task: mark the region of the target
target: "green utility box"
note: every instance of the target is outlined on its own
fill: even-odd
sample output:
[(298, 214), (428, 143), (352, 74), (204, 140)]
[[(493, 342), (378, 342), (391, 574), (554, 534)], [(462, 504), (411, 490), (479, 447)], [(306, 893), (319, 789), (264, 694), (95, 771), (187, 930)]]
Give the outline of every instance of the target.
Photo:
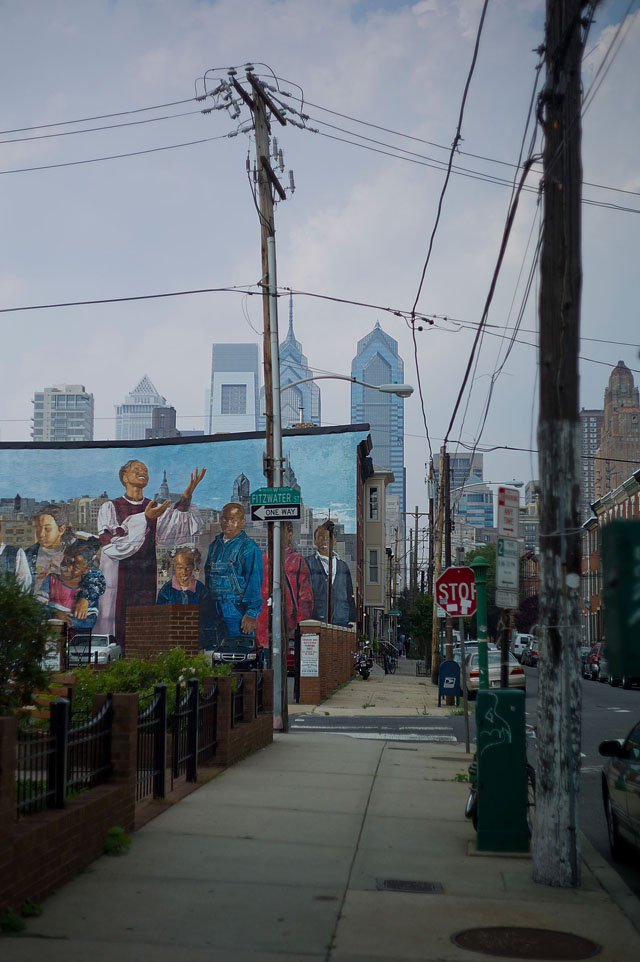
[(638, 641), (640, 626), (640, 521), (618, 519), (603, 527), (601, 553), (603, 581), (604, 635), (606, 643), (609, 674), (615, 678), (640, 676), (640, 645)]
[(526, 770), (525, 693), (516, 689), (478, 690), (476, 710), (478, 815), (477, 849), (487, 851), (528, 852), (529, 844), (526, 810), (527, 793)]

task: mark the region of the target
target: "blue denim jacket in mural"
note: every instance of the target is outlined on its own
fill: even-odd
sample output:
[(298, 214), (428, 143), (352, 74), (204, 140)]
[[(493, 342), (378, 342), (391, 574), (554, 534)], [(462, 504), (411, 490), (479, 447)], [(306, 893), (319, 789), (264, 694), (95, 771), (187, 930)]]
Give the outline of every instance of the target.
[(205, 568), (205, 581), (225, 620), (229, 635), (241, 634), (240, 623), (244, 614), (256, 619), (262, 607), (261, 590), (263, 575), (262, 553), (259, 546), (243, 531), (226, 543), (220, 533), (210, 545)]

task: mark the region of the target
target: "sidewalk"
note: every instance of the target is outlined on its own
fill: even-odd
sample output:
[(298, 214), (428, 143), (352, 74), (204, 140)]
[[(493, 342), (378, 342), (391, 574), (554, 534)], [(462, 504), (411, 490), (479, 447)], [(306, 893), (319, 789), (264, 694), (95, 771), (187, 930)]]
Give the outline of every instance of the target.
[[(415, 744), (357, 740), (336, 735), (278, 734), (273, 745), (227, 770), (135, 833), (129, 854), (120, 858), (102, 858), (45, 902), (43, 916), (28, 921), (24, 935), (0, 939), (2, 962), (30, 962), (42, 952), (49, 962), (147, 962), (170, 962), (188, 957), (189, 962), (421, 962), (479, 960), (498, 957), (457, 947), (450, 939), (456, 932), (478, 926), (515, 925), (573, 933), (601, 945), (602, 962), (632, 962), (640, 949), (640, 909), (638, 901), (588, 844), (584, 845), (583, 882), (578, 890), (551, 889), (533, 884), (528, 857), (472, 856), (475, 833), (463, 814), (468, 786), (455, 778), (467, 770), (469, 758), (459, 745)], [(390, 715), (397, 697), (405, 713), (425, 705), (430, 712), (434, 690), (425, 678), (416, 679), (402, 662), (398, 675), (355, 681), (315, 711), (356, 712), (367, 684), (375, 714)], [(383, 879), (435, 884), (430, 893), (381, 890)]]

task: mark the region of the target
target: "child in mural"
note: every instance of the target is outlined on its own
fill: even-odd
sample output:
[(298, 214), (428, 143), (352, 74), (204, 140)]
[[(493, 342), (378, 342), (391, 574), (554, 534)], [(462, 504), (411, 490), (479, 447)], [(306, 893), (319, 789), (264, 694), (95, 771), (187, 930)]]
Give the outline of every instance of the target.
[(329, 524), (323, 523), (316, 528), (314, 534), (315, 554), (307, 559), (312, 581), (314, 601), (314, 605), (312, 617), (317, 620), (343, 626), (355, 622), (356, 615), (351, 573), (346, 563), (339, 558), (335, 551), (332, 552), (332, 572), (331, 617), (328, 618), (329, 545), (330, 539)]
[(216, 604), (216, 610), (224, 621), (227, 638), (255, 634), (258, 616), (262, 607), (261, 590), (263, 575), (262, 554), (258, 545), (243, 531), (246, 521), (244, 509), (240, 503), (230, 502), (225, 505), (220, 516), (221, 533), (211, 542), (205, 567), (205, 581)]
[[(93, 538), (83, 542), (77, 541), (66, 547), (61, 560), (59, 573), (48, 573), (41, 583), (37, 596), (38, 600), (44, 605), (50, 616), (64, 621), (70, 629), (89, 631), (95, 624), (98, 614), (98, 601), (81, 607), (79, 616), (76, 612), (77, 601), (87, 599), (80, 598), (81, 584), (101, 584), (103, 580), (96, 565), (96, 554), (100, 547), (98, 539)], [(93, 591), (94, 598), (100, 592)]]
[[(67, 548), (77, 542), (72, 528), (69, 522), (66, 504), (53, 502), (39, 505), (33, 518), (35, 526), (36, 542), (24, 551), (31, 575), (31, 584), (34, 594), (38, 595), (44, 580), (48, 575), (59, 575), (61, 571), (61, 563)], [(81, 580), (72, 616), (80, 620), (85, 619), (90, 608), (97, 608), (98, 599), (105, 591), (105, 580), (98, 568), (92, 567)]]
[[(284, 578), (283, 589), (286, 601), (287, 625), (288, 638), (293, 640), (299, 622), (312, 617), (313, 608), (313, 593), (310, 571), (306, 560), (293, 546), (294, 529), (292, 521), (286, 519), (282, 524), (282, 533), (285, 550), (284, 561)], [(266, 552), (263, 556), (264, 574), (261, 593), (263, 604), (257, 620), (256, 636), (259, 644), (266, 648), (269, 644), (268, 633), (268, 607), (266, 603), (269, 596), (269, 578), (268, 557)]]
[(150, 478), (146, 464), (134, 458), (120, 468), (119, 477), (125, 489), (124, 496), (102, 503), (98, 516), (98, 533), (101, 545), (101, 569), (106, 581), (106, 589), (96, 628), (99, 633), (115, 635), (119, 644), (124, 648), (125, 640), (126, 607), (155, 604), (157, 591), (156, 544), (173, 545), (193, 538), (202, 524), (198, 509), (190, 503), (195, 489), (205, 476), (206, 469), (195, 469), (181, 498), (173, 505), (168, 499), (160, 504), (143, 496), (143, 492)]
[[(26, 590), (30, 588), (32, 581), (31, 571), (25, 553), (23, 549), (13, 545), (6, 544), (0, 535), (0, 578), (7, 574), (14, 576), (22, 587)], [(0, 534), (3, 526), (0, 521)]]
[(157, 604), (178, 604), (199, 605), (199, 649), (211, 650), (224, 635), (224, 627), (216, 631), (215, 606), (208, 588), (195, 577), (201, 566), (201, 555), (199, 550), (191, 544), (176, 546), (170, 553), (173, 566), (173, 578), (164, 584), (158, 592)]

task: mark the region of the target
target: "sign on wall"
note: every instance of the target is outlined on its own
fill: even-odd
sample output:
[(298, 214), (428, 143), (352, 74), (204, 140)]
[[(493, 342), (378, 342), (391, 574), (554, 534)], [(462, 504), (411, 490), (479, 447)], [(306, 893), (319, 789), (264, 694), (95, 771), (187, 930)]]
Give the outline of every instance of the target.
[(302, 633), (301, 638), (300, 677), (319, 677), (319, 646), (320, 636), (317, 634), (310, 634)]

